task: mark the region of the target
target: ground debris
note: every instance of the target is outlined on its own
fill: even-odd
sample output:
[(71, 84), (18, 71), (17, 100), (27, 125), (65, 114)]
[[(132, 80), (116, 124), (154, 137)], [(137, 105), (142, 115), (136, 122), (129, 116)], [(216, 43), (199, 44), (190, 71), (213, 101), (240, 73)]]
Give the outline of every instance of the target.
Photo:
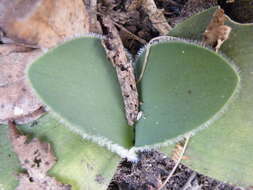
[(191, 16), (197, 13), (198, 12), (202, 11), (208, 8), (218, 5), (218, 0), (188, 0), (181, 11), (181, 12), (180, 16), (184, 18), (183, 19)]
[[(164, 154), (154, 150), (139, 153), (139, 162), (135, 163), (130, 162), (125, 159), (122, 161), (108, 189), (109, 190), (157, 190), (161, 184), (167, 177), (175, 166), (175, 162), (164, 155)], [(245, 189), (239, 188), (213, 179), (202, 175), (190, 169), (182, 164), (179, 164), (174, 174), (163, 189), (164, 190), (247, 190)]]
[(25, 52), (32, 51), (32, 48), (20, 45), (14, 44), (4, 44), (0, 45), (0, 56), (6, 56), (12, 53)]
[(150, 20), (154, 27), (155, 28), (159, 31), (160, 35), (167, 35), (172, 28), (171, 27), (168, 23), (165, 17), (164, 16), (163, 11), (158, 9), (154, 1), (155, 0), (142, 0), (142, 6), (144, 10), (148, 15)]
[(101, 24), (105, 34), (107, 38), (103, 40), (103, 45), (105, 48), (108, 57), (116, 68), (117, 75), (121, 90), (125, 107), (126, 117), (128, 122), (132, 127), (137, 118), (139, 106), (138, 95), (135, 79), (133, 68), (132, 64), (127, 55), (117, 30), (109, 16), (101, 16)]
[(57, 190), (70, 190), (72, 186), (62, 184), (52, 177), (47, 176), (47, 171), (56, 163), (56, 159), (51, 149), (50, 144), (42, 142), (35, 138), (29, 142), (26, 136), (20, 134), (16, 128), (15, 123), (9, 120), (9, 137), (11, 141), (13, 148), (19, 159), (22, 168), (26, 169), (26, 173), (22, 173), (17, 176), (20, 182), (16, 190)]
[(27, 48), (14, 45), (7, 45), (3, 44), (5, 45), (0, 45), (0, 50), (4, 50), (0, 52), (0, 70), (0, 123), (7, 123), (10, 119), (15, 121), (20, 124), (26, 123), (32, 120), (36, 119), (44, 113), (42, 109), (40, 109), (42, 106), (41, 102), (35, 96), (32, 92), (31, 89), (27, 83), (25, 75), (25, 71), (28, 65), (38, 56), (42, 54), (42, 51), (38, 50), (30, 51), (26, 52)]
[(88, 33), (88, 24), (87, 20), (88, 18), (87, 13), (82, 0), (33, 0), (35, 1), (27, 0), (16, 0), (12, 1), (6, 0), (2, 0), (0, 7), (0, 11), (3, 10), (0, 14), (0, 27), (6, 37), (13, 40), (16, 43), (26, 44), (26, 45), (35, 47), (46, 48), (53, 47), (64, 38), (73, 36), (79, 34)]
[(224, 25), (226, 18), (225, 13), (224, 15), (224, 10), (219, 8), (216, 11), (213, 15), (213, 17), (203, 35), (203, 42), (208, 45), (212, 46), (217, 52), (226, 39), (227, 40), (231, 31), (231, 27)]
[(88, 26), (88, 31), (91, 33), (95, 33), (102, 34), (102, 28), (101, 30), (100, 25), (97, 19), (97, 0), (84, 0), (84, 2), (88, 18), (89, 23)]

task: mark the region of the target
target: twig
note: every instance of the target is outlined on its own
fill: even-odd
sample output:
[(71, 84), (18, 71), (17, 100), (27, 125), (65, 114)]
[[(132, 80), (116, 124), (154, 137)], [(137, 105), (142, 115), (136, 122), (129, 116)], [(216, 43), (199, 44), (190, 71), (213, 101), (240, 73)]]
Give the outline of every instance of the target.
[(123, 30), (128, 34), (134, 39), (138, 41), (143, 44), (146, 44), (147, 42), (147, 41), (139, 37), (128, 30), (123, 26), (119, 24), (114, 21), (113, 20), (112, 18), (113, 23), (118, 27)]
[[(30, 122), (39, 118), (44, 114), (46, 113), (46, 111), (44, 107), (42, 105), (41, 107), (33, 112), (26, 115), (22, 115), (14, 118), (9, 118), (5, 119), (9, 122), (10, 125), (10, 122), (14, 122), (16, 124), (24, 124)], [(6, 121), (0, 120), (0, 124), (2, 123), (6, 123)]]
[[(168, 23), (166, 19), (163, 14), (163, 11), (157, 8), (156, 4), (155, 4), (154, 0), (143, 0), (142, 2), (142, 6), (144, 10), (147, 14), (148, 15), (150, 20), (153, 25), (157, 30), (160, 34), (161, 35), (167, 35), (172, 28)], [(161, 23), (158, 23), (159, 22)]]
[(137, 83), (139, 83), (143, 77), (147, 64), (148, 59), (150, 52), (150, 48), (152, 44), (150, 43), (149, 43), (146, 48), (146, 50), (144, 60), (141, 71), (141, 73), (137, 81)]
[(141, 73), (137, 81), (137, 83), (140, 82), (143, 77), (147, 64), (149, 53), (150, 55), (150, 49), (152, 45), (155, 41), (164, 40), (162, 39), (166, 39), (169, 37), (167, 36), (160, 36), (156, 37), (151, 40), (150, 41), (147, 45), (145, 51), (146, 49), (146, 51), (143, 64), (142, 66)]
[(164, 182), (158, 189), (159, 190), (161, 190), (167, 183), (173, 175), (181, 161), (186, 149), (188, 143), (191, 136), (190, 134), (186, 136), (186, 140), (184, 144), (184, 146), (179, 158), (174, 167), (170, 173), (169, 175)]

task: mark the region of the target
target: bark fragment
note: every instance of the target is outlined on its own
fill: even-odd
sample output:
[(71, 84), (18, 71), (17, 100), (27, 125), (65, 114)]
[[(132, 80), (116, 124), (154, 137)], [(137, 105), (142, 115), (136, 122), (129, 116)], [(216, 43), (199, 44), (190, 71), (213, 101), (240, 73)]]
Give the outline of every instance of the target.
[(138, 95), (133, 68), (131, 62), (128, 58), (117, 30), (109, 16), (102, 16), (101, 19), (102, 24), (105, 33), (107, 37), (103, 42), (103, 46), (105, 47), (108, 58), (109, 58), (115, 67), (117, 72), (118, 80), (120, 85), (124, 103), (125, 107), (126, 117), (129, 125), (133, 125), (137, 118), (139, 106)]
[(11, 141), (13, 148), (19, 159), (22, 168), (26, 169), (26, 173), (21, 173), (17, 178), (21, 181), (16, 189), (17, 190), (68, 190), (72, 189), (70, 185), (65, 185), (55, 180), (55, 178), (47, 176), (47, 171), (56, 163), (56, 159), (49, 144), (44, 142), (42, 142), (35, 138), (29, 142), (26, 136), (20, 134), (16, 128), (15, 124), (11, 121), (9, 121), (9, 137)]

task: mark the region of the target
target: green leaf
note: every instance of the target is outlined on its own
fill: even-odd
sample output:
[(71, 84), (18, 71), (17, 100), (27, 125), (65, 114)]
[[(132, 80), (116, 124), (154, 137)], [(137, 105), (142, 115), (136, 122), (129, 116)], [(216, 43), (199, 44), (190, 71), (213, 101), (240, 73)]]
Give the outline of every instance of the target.
[[(253, 92), (253, 87), (252, 83), (253, 79), (253, 28), (253, 24), (239, 24), (230, 20), (226, 24), (232, 27), (232, 31), (230, 37), (222, 46), (221, 51), (227, 55), (232, 60), (236, 63), (240, 70), (241, 88), (239, 96), (229, 108), (225, 114), (210, 127), (194, 136), (190, 142), (186, 154), (191, 159), (184, 161), (184, 163), (197, 171), (220, 180), (243, 186), (249, 186), (253, 184), (252, 180), (253, 178), (253, 161), (252, 163), (253, 151), (253, 100), (252, 96)], [(175, 36), (179, 36), (183, 35), (185, 37), (199, 36), (201, 35), (200, 30), (196, 30), (191, 26), (198, 25), (203, 26), (208, 24), (214, 9), (210, 9), (188, 20), (181, 24), (170, 33)], [(187, 35), (186, 31), (191, 31), (188, 36)]]
[[(120, 159), (117, 155), (95, 144), (85, 140), (78, 135), (70, 131), (65, 127), (49, 115), (48, 115), (38, 120), (37, 126), (20, 126), (19, 128), (24, 134), (29, 134), (33, 137), (36, 137), (51, 144), (57, 158), (57, 164), (49, 171), (49, 175), (64, 183), (72, 185), (72, 190), (101, 189), (106, 189), (115, 171)], [(17, 186), (18, 182), (13, 175), (20, 171), (19, 163), (15, 154), (12, 150), (7, 134), (7, 126), (0, 126), (0, 133), (1, 137), (0, 146), (0, 190), (1, 186), (5, 190), (13, 190)]]
[(207, 126), (223, 113), (228, 103), (232, 101), (235, 91), (238, 87), (239, 76), (234, 68), (221, 56), (210, 50), (194, 44), (173, 39), (170, 41), (158, 44), (152, 46), (149, 54), (146, 69), (143, 77), (140, 83), (141, 98), (143, 103), (140, 108), (144, 112), (142, 119), (136, 124), (136, 146), (150, 145), (167, 141), (172, 142), (180, 138), (187, 133), (193, 133)]
[(128, 148), (133, 145), (133, 128), (128, 125), (125, 118), (123, 102), (116, 74), (111, 64), (107, 59), (103, 48), (101, 44), (100, 39), (88, 37), (83, 37), (71, 41), (60, 46), (50, 51), (33, 63), (28, 72), (29, 78), (32, 85), (41, 98), (59, 118), (66, 122), (68, 127), (82, 136), (87, 137), (100, 144), (104, 144), (108, 146), (113, 147), (112, 143), (116, 143), (123, 147)]

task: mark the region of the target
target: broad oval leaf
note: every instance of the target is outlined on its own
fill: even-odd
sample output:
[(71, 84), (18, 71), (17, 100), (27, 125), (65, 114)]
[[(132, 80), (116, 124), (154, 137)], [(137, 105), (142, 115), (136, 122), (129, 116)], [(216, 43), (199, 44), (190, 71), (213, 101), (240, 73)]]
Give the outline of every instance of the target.
[(231, 65), (221, 56), (210, 50), (191, 43), (182, 42), (178, 40), (172, 40), (165, 43), (156, 44), (151, 47), (148, 57), (146, 69), (140, 83), (140, 89), (142, 97), (142, 103), (141, 108), (143, 112), (143, 116), (136, 126), (136, 146), (151, 145), (168, 141), (172, 142), (187, 133), (193, 133), (202, 128), (207, 126), (223, 113), (228, 103), (231, 102), (236, 90), (239, 86), (239, 77), (235, 68)]
[(110, 62), (107, 60), (106, 55), (99, 39), (88, 37), (83, 37), (68, 42), (50, 51), (33, 63), (29, 69), (28, 74), (32, 86), (45, 104), (49, 106), (54, 113), (74, 131), (85, 137), (89, 138), (112, 149), (111, 143), (115, 143), (127, 148), (131, 147), (133, 143), (133, 128), (128, 126), (124, 113), (124, 108), (121, 93), (115, 72)]
[[(253, 34), (253, 24), (241, 24), (228, 20), (225, 24), (230, 26), (232, 29), (229, 39), (222, 45), (221, 50), (224, 53), (232, 60), (236, 63), (240, 70), (240, 79), (241, 86), (239, 95), (223, 116), (207, 129), (200, 132), (192, 138), (188, 146), (186, 155), (190, 159), (182, 161), (187, 165), (193, 169), (204, 174), (219, 180), (246, 187), (253, 185), (252, 178), (253, 180), (253, 161), (252, 163), (253, 151), (253, 100), (252, 96), (253, 92), (253, 87), (252, 83), (253, 79)], [(178, 36), (182, 36), (186, 38), (198, 39), (205, 30), (216, 8), (212, 8), (190, 18), (173, 29), (169, 35)], [(165, 147), (165, 149), (169, 149), (169, 147)], [(198, 26), (197, 28), (191, 26)], [(195, 36), (197, 38), (191, 38)]]

